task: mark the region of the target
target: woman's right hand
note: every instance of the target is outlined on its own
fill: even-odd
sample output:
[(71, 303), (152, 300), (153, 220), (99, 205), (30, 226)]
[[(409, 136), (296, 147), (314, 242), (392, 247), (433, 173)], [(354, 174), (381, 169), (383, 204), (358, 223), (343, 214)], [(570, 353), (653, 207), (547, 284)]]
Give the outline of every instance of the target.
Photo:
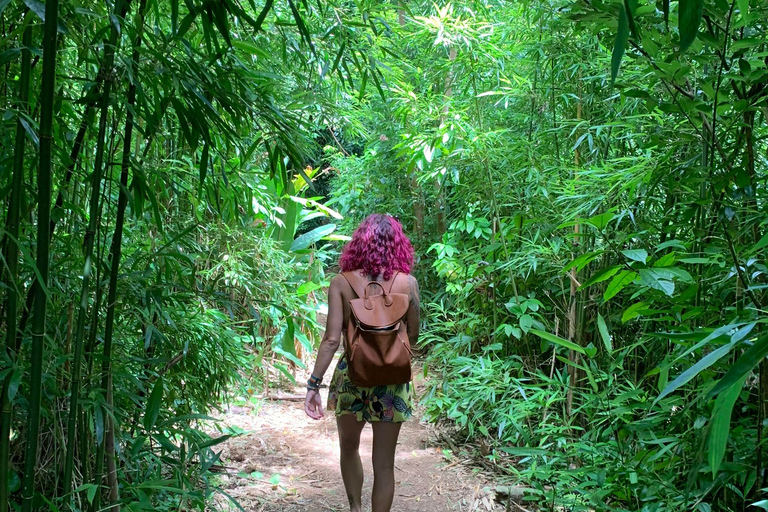
[(324, 417), (322, 402), (322, 399), (318, 390), (308, 389), (305, 400), (305, 412), (311, 419), (318, 420)]

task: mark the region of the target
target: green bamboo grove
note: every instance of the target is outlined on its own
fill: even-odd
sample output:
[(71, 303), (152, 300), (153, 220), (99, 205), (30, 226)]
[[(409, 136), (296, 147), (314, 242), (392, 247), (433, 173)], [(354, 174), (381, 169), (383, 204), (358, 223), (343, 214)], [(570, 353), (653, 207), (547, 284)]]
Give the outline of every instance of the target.
[(522, 487), (529, 510), (630, 512), (768, 510), (765, 440), (768, 392), (765, 302), (768, 280), (765, 181), (768, 174), (768, 4), (760, 0), (494, 0), (461, 2), (262, 0), (0, 0), (1, 44), (0, 198), (4, 212), (0, 242), (0, 333), (4, 340), (0, 428), (0, 512), (238, 509), (214, 471), (222, 463), (220, 447), (233, 433), (218, 433), (216, 419), (228, 403), (253, 402), (270, 386), (289, 385), (320, 342), (324, 289), (335, 272), (341, 245), (361, 219), (374, 210), (398, 216), (415, 245), (422, 302), (419, 373), (427, 378), (418, 413), (450, 427), (463, 454), (502, 484)]

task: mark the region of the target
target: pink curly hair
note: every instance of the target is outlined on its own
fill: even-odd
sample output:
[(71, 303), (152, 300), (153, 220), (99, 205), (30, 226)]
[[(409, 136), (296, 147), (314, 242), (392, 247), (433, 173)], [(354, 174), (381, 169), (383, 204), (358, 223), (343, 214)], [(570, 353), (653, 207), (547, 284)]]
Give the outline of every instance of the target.
[(343, 248), (339, 263), (341, 270), (345, 272), (359, 269), (365, 275), (375, 278), (380, 275), (386, 280), (390, 279), (395, 271), (409, 273), (413, 263), (414, 250), (399, 221), (391, 216), (382, 214), (370, 214), (356, 229), (351, 240)]

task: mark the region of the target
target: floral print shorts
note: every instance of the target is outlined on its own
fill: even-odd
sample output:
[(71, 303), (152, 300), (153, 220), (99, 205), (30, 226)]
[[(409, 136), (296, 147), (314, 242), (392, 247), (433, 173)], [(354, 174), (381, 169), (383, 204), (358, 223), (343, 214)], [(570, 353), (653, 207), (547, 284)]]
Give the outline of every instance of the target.
[(345, 356), (341, 356), (336, 367), (329, 387), (328, 410), (335, 410), (336, 417), (346, 414), (355, 414), (358, 421), (373, 422), (377, 421), (392, 422), (402, 422), (411, 417), (412, 413), (411, 383), (380, 386), (369, 388), (356, 386), (350, 382), (347, 363)]

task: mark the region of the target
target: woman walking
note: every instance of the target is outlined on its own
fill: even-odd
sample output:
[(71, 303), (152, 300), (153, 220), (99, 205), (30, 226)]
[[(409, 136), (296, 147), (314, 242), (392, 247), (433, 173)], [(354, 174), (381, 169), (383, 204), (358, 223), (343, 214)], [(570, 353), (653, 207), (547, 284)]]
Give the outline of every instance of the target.
[[(378, 288), (391, 294), (408, 294), (407, 312), (404, 318), (408, 340), (411, 346), (417, 342), (419, 326), (419, 295), (417, 281), (409, 274), (413, 260), (413, 249), (399, 222), (389, 215), (372, 214), (361, 223), (342, 251), (339, 265), (343, 274), (336, 275), (331, 282), (328, 295), (328, 316), (326, 329), (308, 385), (304, 411), (313, 419), (323, 418), (323, 409), (319, 391), (320, 383), (340, 344), (342, 332), (347, 332), (352, 316), (350, 301), (359, 297), (353, 287), (356, 282), (366, 283), (374, 281), (382, 286), (367, 286), (368, 290)], [(361, 498), (364, 475), (359, 453), (360, 435), (366, 422), (371, 423), (373, 431), (372, 459), (374, 474), (372, 497), (372, 512), (390, 512), (394, 494), (394, 469), (395, 451), (401, 425), (411, 414), (411, 382), (364, 387), (353, 384), (349, 369), (349, 340), (345, 339), (344, 352), (335, 369), (329, 388), (328, 410), (335, 410), (339, 436), (341, 473), (350, 506), (350, 512), (362, 512)]]

